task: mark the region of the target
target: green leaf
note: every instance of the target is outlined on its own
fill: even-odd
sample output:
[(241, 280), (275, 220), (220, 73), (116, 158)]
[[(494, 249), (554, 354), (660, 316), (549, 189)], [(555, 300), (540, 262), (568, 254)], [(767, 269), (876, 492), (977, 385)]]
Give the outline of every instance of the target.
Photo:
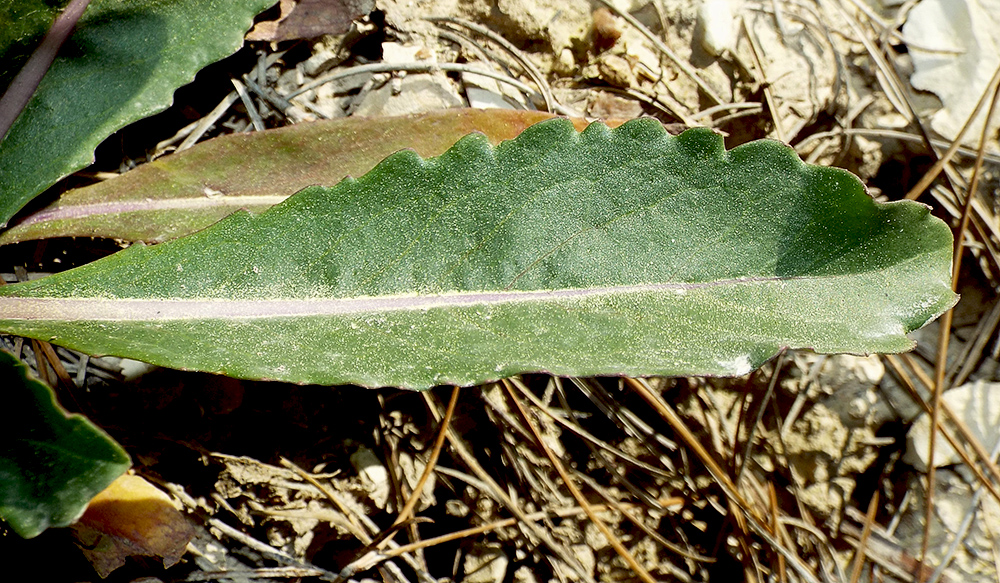
[(411, 116), (370, 118), (350, 117), (291, 126), (272, 130), (223, 136), (141, 166), (117, 178), (68, 192), (57, 201), (0, 234), (0, 245), (39, 238), (80, 236), (112, 238), (128, 241), (160, 242), (205, 228), (240, 208), (261, 212), (309, 185), (334, 185), (347, 176), (362, 176), (388, 155), (409, 147), (425, 158), (440, 155), (463, 136), (475, 131), (482, 132), (494, 143), (517, 136), (524, 129), (553, 115), (541, 112), (506, 110), (454, 109)]
[(198, 233), (154, 247), (135, 246), (98, 262), (40, 280), (0, 288), (0, 331), (51, 340), (86, 352), (118, 354), (166, 366), (304, 383), (386, 385), (421, 388), (448, 383), (466, 385), (528, 371), (578, 375), (738, 375), (760, 365), (782, 347), (811, 347), (820, 352), (897, 352), (913, 347), (904, 334), (937, 316), (957, 300), (950, 288), (951, 233), (925, 206), (910, 202), (875, 204), (853, 174), (804, 164), (788, 147), (764, 140), (725, 152), (720, 136), (702, 128), (671, 138), (656, 121), (637, 120), (613, 130), (595, 123), (579, 135), (567, 120), (554, 120), (531, 127), (514, 140), (492, 148), (483, 136), (467, 136), (439, 158), (425, 161), (408, 151), (391, 156), (364, 177), (329, 188), (310, 187), (259, 216), (241, 211)]
[(0, 351), (0, 378), (4, 387), (4, 409), (7, 413), (0, 427), (0, 482), (0, 515), (21, 537), (30, 538), (36, 536), (49, 527), (66, 526), (76, 521), (86, 508), (89, 500), (130, 467), (129, 456), (114, 440), (84, 417), (77, 414), (68, 414), (59, 406), (51, 389), (30, 375), (27, 367), (8, 352)]
[(37, 47), (60, 11), (68, 4), (70, 0), (8, 0), (0, 6), (0, 22), (5, 23), (0, 28), (0, 87), (7, 87), (20, 69), (27, 61), (30, 55)]
[[(94, 149), (103, 139), (121, 127), (168, 107), (175, 89), (193, 78), (197, 70), (238, 50), (255, 14), (273, 4), (275, 0), (173, 0), (166, 2), (154, 0), (93, 0), (28, 104), (0, 145), (0, 176), (4, 176), (0, 197), (0, 228), (31, 199), (63, 177), (91, 163)], [(18, 51), (5, 46), (0, 49), (11, 56)], [(24, 40), (5, 36), (1, 39), (11, 42)], [(19, 42), (23, 48), (31, 43)]]

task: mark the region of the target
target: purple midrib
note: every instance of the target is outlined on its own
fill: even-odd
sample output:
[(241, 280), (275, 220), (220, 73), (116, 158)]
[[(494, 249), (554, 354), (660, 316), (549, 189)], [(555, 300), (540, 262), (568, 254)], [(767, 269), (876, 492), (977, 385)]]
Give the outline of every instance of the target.
[(412, 295), (379, 297), (239, 300), (219, 299), (133, 299), (0, 297), (0, 320), (120, 321), (228, 319), (254, 319), (288, 317), (335, 316), (401, 311), (409, 311), (529, 302), (563, 301), (605, 296), (671, 291), (681, 293), (691, 290), (735, 284), (763, 283), (790, 279), (786, 277), (758, 277), (722, 280), (703, 283), (672, 283), (534, 291), (464, 292), (435, 295)]

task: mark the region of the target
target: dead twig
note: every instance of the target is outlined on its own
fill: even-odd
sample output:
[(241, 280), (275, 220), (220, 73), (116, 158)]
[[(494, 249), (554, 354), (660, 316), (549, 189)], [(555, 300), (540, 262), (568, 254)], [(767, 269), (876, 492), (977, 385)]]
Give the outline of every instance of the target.
[[(947, 353), (954, 310), (950, 308), (943, 316), (940, 322), (940, 333), (936, 366), (928, 449), (928, 480), (925, 507), (925, 521), (921, 547), (920, 559), (925, 560), (929, 542), (935, 486), (935, 448), (942, 397), (945, 387), (945, 376), (947, 368)], [(980, 107), (987, 94), (992, 95), (991, 104), (984, 122), (979, 144), (979, 150), (964, 204), (961, 221), (955, 239), (955, 248), (953, 258), (952, 290), (958, 289), (965, 237), (968, 228), (972, 205), (977, 190), (990, 123), (1000, 94), (1000, 67), (998, 67), (986, 91), (980, 99)], [(976, 112), (969, 119), (974, 119)]]
[(598, 528), (617, 553), (642, 580), (648, 583), (656, 583), (654, 579), (645, 568), (641, 566), (610, 529), (596, 514), (591, 506), (583, 496), (562, 464), (546, 444), (541, 434), (515, 393), (512, 385), (504, 379), (503, 385), (526, 425), (532, 433), (537, 444), (543, 451), (559, 474), (566, 486), (590, 519)]
[(690, 65), (682, 60), (663, 42), (646, 27), (629, 13), (622, 10), (609, 0), (598, 0), (606, 7), (634, 27), (651, 42), (654, 47), (664, 55), (699, 87), (710, 100), (716, 105), (726, 103), (694, 70)]
[(865, 556), (865, 550), (870, 536), (876, 513), (878, 509), (879, 495), (877, 489), (873, 494), (869, 504), (861, 536), (856, 549), (853, 564), (850, 583), (859, 583)]
[(446, 437), (447, 428), (450, 424), (457, 403), (459, 392), (459, 386), (454, 386), (442, 422), (429, 458), (416, 486), (392, 525), (396, 527), (411, 517), (413, 509), (419, 500), (424, 486), (434, 470)]
[[(488, 488), (484, 492), (503, 504), (518, 520), (517, 524), (522, 525), (582, 580), (591, 583), (595, 583), (593, 577), (584, 567), (574, 555), (561, 545), (546, 531), (540, 528), (527, 518), (527, 514), (522, 509), (494, 479), (484, 470), (463, 440), (449, 424), (447, 428), (447, 438), (454, 452)], [(430, 392), (421, 393), (433, 416), (440, 422), (443, 418), (443, 413)]]

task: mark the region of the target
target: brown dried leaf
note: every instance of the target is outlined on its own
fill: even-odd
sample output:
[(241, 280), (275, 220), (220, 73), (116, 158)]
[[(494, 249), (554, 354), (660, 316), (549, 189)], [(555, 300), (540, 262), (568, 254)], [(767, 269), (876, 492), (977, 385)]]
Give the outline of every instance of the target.
[(374, 11), (374, 0), (279, 0), (280, 15), (277, 20), (260, 22), (246, 35), (247, 40), (276, 42), (294, 39), (313, 38), (325, 34), (341, 34), (348, 31), (353, 20)]
[(188, 543), (194, 536), (194, 530), (183, 515), (176, 510), (168, 496), (141, 477), (126, 474), (114, 481), (110, 486), (93, 498), (85, 513), (74, 527), (82, 551), (102, 578), (124, 564), (127, 557), (137, 555), (161, 557), (166, 568), (178, 562)]

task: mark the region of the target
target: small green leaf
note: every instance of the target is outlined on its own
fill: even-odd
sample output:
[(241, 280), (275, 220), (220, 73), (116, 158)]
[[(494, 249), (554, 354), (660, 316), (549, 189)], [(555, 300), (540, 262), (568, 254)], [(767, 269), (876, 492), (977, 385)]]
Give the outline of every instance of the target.
[(440, 155), (463, 136), (475, 131), (483, 132), (493, 143), (516, 137), (524, 128), (553, 116), (539, 111), (453, 109), (410, 116), (370, 118), (350, 117), (291, 126), (273, 130), (223, 136), (141, 166), (121, 176), (67, 192), (59, 200), (0, 233), (0, 244), (50, 237), (100, 237), (131, 241), (160, 242), (205, 228), (240, 208), (261, 212), (309, 185), (334, 185), (347, 176), (362, 176), (388, 155), (409, 147), (425, 158)]
[[(94, 149), (103, 139), (121, 127), (168, 107), (175, 88), (192, 80), (197, 70), (238, 50), (255, 14), (273, 4), (275, 0), (173, 0), (166, 2), (154, 0), (93, 0), (29, 103), (0, 144), (0, 176), (4, 176), (0, 194), (0, 228), (31, 199), (63, 177), (91, 163)], [(27, 47), (31, 44), (4, 35), (1, 39)], [(7, 47), (0, 47), (6, 56), (17, 52)]]
[(0, 376), (2, 380), (5, 415), (0, 427), (0, 479), (0, 517), (11, 525), (16, 532), (26, 538), (34, 537), (49, 527), (66, 526), (76, 521), (86, 508), (89, 500), (130, 467), (129, 457), (115, 441), (84, 417), (77, 414), (68, 414), (59, 406), (51, 389), (30, 375), (27, 367), (8, 352), (0, 351)]
[(721, 137), (701, 128), (671, 138), (657, 122), (637, 119), (613, 131), (599, 123), (578, 134), (568, 121), (552, 119), (494, 148), (481, 136), (465, 137), (439, 158), (424, 161), (409, 151), (391, 156), (363, 177), (330, 188), (310, 187), (259, 216), (241, 211), (194, 235), (152, 247), (136, 246), (94, 263), (40, 280), (0, 288), (0, 331), (50, 340), (87, 352), (116, 354), (167, 366), (302, 383), (384, 385), (420, 388), (449, 383), (466, 385), (528, 371), (578, 375), (738, 375), (757, 367), (783, 347), (810, 347), (821, 352), (899, 352), (913, 347), (906, 334), (943, 312), (957, 300), (950, 288), (951, 232), (926, 206), (910, 202), (876, 204), (853, 175), (841, 170), (805, 165), (789, 147), (766, 140), (725, 152)]

